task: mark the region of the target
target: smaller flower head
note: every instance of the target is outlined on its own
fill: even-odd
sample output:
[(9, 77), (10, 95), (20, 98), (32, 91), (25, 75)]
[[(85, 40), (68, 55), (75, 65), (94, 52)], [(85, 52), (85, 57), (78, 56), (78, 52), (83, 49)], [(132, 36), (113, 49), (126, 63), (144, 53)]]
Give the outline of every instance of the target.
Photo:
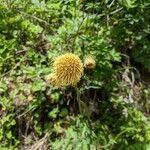
[(84, 61), (84, 67), (88, 69), (94, 69), (96, 66), (96, 64), (95, 60), (93, 56), (90, 55), (86, 57)]

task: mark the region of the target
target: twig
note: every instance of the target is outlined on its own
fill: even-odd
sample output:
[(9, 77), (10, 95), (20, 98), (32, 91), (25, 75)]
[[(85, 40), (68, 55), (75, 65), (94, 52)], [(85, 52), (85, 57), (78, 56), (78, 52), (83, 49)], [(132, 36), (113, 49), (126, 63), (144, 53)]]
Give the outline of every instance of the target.
[(107, 27), (109, 27), (109, 24), (110, 20), (109, 15), (105, 16), (107, 17)]
[(113, 1), (106, 7), (108, 8), (112, 8), (110, 7), (114, 4), (115, 0), (111, 0)]
[(79, 109), (80, 114), (81, 112), (81, 105), (80, 96), (80, 92), (78, 88), (79, 87), (75, 87), (77, 96), (77, 101)]
[(110, 13), (109, 15), (112, 15), (122, 10), (124, 8), (122, 7)]
[(10, 73), (11, 74), (14, 69), (15, 69), (21, 64), (22, 60), (20, 62), (16, 63), (16, 64), (12, 69), (5, 73), (1, 75), (1, 79), (5, 76)]
[(83, 23), (86, 18), (86, 17), (87, 16), (83, 17), (83, 19), (79, 25), (75, 35), (74, 39), (72, 43), (72, 49), (74, 49), (74, 45), (75, 45), (76, 38), (80, 30), (80, 28), (81, 28)]
[(43, 147), (43, 144), (47, 142), (47, 138), (48, 138), (50, 134), (49, 133), (45, 133), (47, 134), (41, 139), (35, 142), (35, 144), (31, 146), (32, 147), (28, 149), (31, 150), (41, 150), (39, 149), (43, 150), (42, 145)]
[(47, 25), (49, 24), (44, 20), (33, 15), (31, 15), (22, 11), (19, 12), (22, 13), (22, 14), (34, 19), (39, 20), (37, 21), (42, 22), (46, 24)]
[(28, 50), (29, 49), (24, 49), (19, 51), (18, 52), (17, 50), (16, 55), (22, 53), (23, 52), (27, 52)]

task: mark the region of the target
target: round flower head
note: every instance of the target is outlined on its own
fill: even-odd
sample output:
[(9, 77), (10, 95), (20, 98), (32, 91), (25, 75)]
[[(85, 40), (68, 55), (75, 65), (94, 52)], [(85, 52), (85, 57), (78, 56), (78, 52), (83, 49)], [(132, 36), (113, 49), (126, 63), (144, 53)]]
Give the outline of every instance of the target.
[(71, 53), (66, 53), (66, 54), (59, 56), (55, 59), (53, 66), (54, 72), (56, 78), (56, 82), (57, 86), (62, 86), (73, 85), (77, 84), (77, 83), (80, 79), (83, 73), (83, 65), (79, 57)]
[(88, 69), (94, 69), (96, 65), (96, 64), (95, 60), (93, 56), (90, 55), (86, 57), (84, 61), (84, 67)]

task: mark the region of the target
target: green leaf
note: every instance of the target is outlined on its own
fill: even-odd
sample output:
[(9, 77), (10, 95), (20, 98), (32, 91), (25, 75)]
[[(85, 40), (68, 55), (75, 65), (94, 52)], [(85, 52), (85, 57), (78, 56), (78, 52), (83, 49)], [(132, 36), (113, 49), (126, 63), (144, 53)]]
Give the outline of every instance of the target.
[(44, 81), (42, 80), (38, 80), (34, 82), (31, 89), (32, 89), (33, 92), (42, 91), (44, 91), (46, 87), (46, 85)]
[(7, 85), (6, 84), (1, 82), (0, 85), (0, 93), (5, 92), (7, 89)]
[(128, 8), (133, 8), (137, 6), (136, 3), (137, 0), (121, 0), (121, 1), (125, 7), (126, 6)]
[(10, 131), (6, 133), (7, 138), (10, 139), (12, 138), (12, 132)]
[(55, 117), (56, 119), (58, 112), (59, 114), (59, 109), (57, 108), (53, 108), (53, 110), (48, 113), (48, 115), (49, 117), (54, 119)]

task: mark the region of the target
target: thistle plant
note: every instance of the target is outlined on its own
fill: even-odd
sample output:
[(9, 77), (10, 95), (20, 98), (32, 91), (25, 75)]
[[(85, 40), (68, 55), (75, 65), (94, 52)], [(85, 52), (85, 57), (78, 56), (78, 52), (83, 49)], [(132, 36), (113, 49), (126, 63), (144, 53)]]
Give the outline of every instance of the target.
[(71, 53), (67, 53), (60, 56), (56, 57), (53, 64), (53, 74), (52, 72), (49, 76), (48, 74), (47, 80), (49, 80), (49, 83), (53, 84), (59, 87), (65, 86), (69, 86), (70, 85), (75, 87), (77, 96), (77, 101), (79, 108), (80, 113), (81, 111), (81, 105), (80, 96), (80, 92), (77, 86), (77, 84), (81, 78), (81, 77), (83, 74), (83, 65), (81, 59), (76, 55)]

